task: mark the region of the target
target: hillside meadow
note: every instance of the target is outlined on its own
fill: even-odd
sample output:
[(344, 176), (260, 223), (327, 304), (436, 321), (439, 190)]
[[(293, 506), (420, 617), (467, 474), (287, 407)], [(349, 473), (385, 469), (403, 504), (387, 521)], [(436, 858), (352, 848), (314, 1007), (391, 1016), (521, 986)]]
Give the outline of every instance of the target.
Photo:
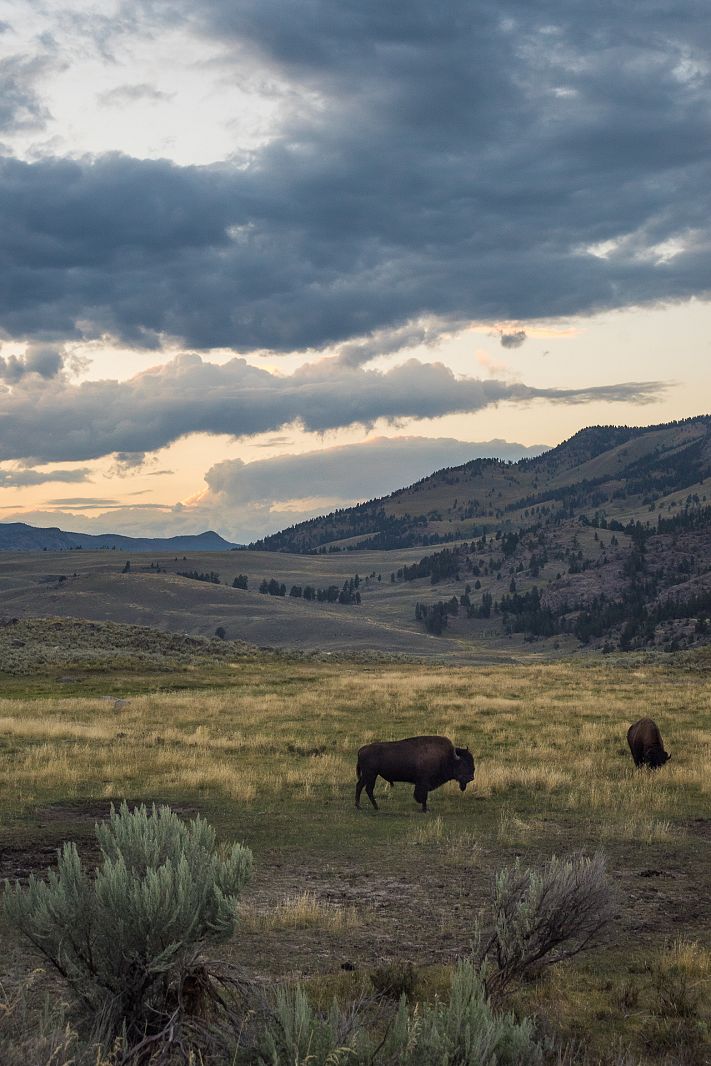
[[(453, 962), (471, 950), (477, 918), (485, 914), (496, 870), (518, 859), (533, 866), (556, 854), (604, 849), (617, 893), (617, 916), (605, 947), (540, 975), (510, 995), (513, 1008), (533, 1015), (559, 1042), (573, 1041), (587, 1062), (642, 1062), (705, 1063), (711, 997), (711, 663), (704, 655), (530, 664), (494, 664), (457, 668), (401, 662), (324, 661), (253, 654), (231, 664), (229, 682), (218, 667), (219, 687), (209, 685), (214, 660), (193, 663), (194, 687), (159, 692), (143, 674), (122, 700), (110, 672), (92, 682), (92, 695), (37, 694), (31, 678), (16, 678), (12, 698), (0, 699), (0, 874), (10, 879), (45, 870), (62, 840), (73, 839), (89, 862), (96, 856), (92, 827), (114, 801), (167, 802), (186, 817), (198, 812), (214, 823), (221, 839), (245, 841), (255, 853), (255, 875), (245, 895), (239, 931), (226, 954), (255, 978), (304, 978), (315, 1002), (372, 992), (369, 975), (382, 961), (415, 966), (417, 995), (426, 999), (447, 985)], [(444, 733), (473, 750), (478, 768), (474, 785), (463, 795), (452, 783), (431, 795), (432, 814), (422, 816), (406, 785), (377, 785), (381, 811), (354, 811), (355, 758), (361, 743), (422, 733)], [(660, 772), (634, 771), (624, 735), (629, 724), (646, 713), (657, 719), (673, 760)], [(5, 927), (1, 983), (5, 995), (38, 964)]]

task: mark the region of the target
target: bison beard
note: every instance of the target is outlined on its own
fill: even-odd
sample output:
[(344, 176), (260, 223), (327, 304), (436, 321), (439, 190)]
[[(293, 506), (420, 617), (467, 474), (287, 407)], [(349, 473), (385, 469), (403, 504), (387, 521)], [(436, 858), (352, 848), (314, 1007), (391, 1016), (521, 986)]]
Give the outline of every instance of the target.
[(439, 736), (423, 736), (394, 741), (370, 743), (359, 750), (356, 770), (358, 779), (355, 795), (355, 806), (360, 810), (360, 796), (364, 787), (373, 807), (379, 809), (373, 793), (376, 780), (379, 775), (391, 784), (397, 781), (415, 784), (414, 798), (426, 813), (428, 793), (450, 780), (457, 780), (462, 792), (474, 778), (475, 768), (473, 758), (468, 748), (455, 748), (450, 738)]

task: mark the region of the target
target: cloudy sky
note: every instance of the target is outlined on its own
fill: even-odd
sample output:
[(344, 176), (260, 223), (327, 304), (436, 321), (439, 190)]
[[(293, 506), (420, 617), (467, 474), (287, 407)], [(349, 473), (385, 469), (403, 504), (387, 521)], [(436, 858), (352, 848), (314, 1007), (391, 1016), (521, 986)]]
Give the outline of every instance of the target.
[(135, 0), (0, 0), (0, 517), (79, 530), (163, 534), (214, 529), (243, 541), (325, 509), (390, 491), (431, 471), (484, 453), (517, 459), (596, 423), (649, 424), (711, 411), (711, 117), (710, 22), (706, 0), (598, 0), (448, 0)]

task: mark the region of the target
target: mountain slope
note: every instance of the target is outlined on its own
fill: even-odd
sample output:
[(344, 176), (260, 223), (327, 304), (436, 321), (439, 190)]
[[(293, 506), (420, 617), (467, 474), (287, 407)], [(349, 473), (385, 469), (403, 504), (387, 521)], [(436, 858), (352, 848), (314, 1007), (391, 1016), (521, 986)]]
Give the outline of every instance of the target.
[(701, 496), (704, 479), (711, 474), (711, 416), (706, 415), (687, 420), (652, 427), (598, 426), (585, 429), (543, 455), (513, 463), (481, 458), (460, 466), (441, 470), (391, 495), (301, 523), (254, 543), (251, 548), (272, 551), (306, 552), (429, 545), (477, 536), (486, 531), (522, 528), (534, 520), (549, 527), (583, 513), (626, 522), (632, 519), (648, 522), (659, 513), (672, 513), (689, 496)]

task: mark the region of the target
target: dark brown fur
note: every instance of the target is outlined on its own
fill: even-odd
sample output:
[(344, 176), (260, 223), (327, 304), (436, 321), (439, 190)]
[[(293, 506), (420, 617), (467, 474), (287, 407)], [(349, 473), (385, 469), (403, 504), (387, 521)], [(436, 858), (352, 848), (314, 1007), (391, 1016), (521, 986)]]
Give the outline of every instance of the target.
[(628, 741), (634, 762), (637, 767), (645, 765), (653, 769), (658, 769), (672, 757), (665, 750), (659, 728), (651, 718), (643, 718), (630, 727), (627, 734)]
[(377, 777), (381, 776), (392, 785), (396, 781), (415, 784), (414, 799), (422, 805), (423, 812), (427, 811), (427, 794), (449, 780), (458, 780), (462, 792), (474, 777), (474, 760), (468, 748), (455, 748), (450, 738), (439, 736), (422, 736), (395, 741), (370, 743), (358, 751), (357, 773), (358, 779), (355, 796), (356, 807), (360, 809), (360, 796), (364, 787), (373, 807), (377, 810), (378, 806), (374, 798), (373, 791)]

